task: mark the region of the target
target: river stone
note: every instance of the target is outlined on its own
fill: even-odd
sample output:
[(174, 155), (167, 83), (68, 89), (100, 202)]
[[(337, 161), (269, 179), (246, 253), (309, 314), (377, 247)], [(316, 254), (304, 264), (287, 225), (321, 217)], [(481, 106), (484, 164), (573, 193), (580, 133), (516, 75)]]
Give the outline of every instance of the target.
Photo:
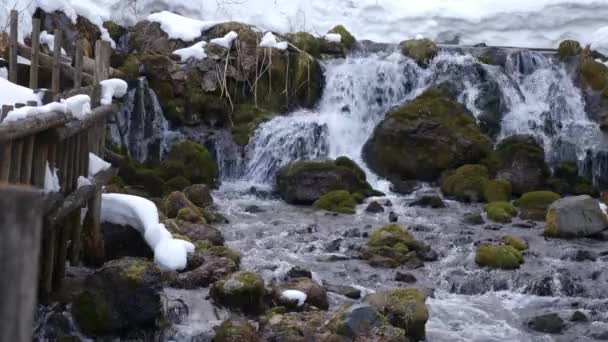
[(115, 225), (108, 223), (102, 223), (102, 229), (104, 240), (105, 260), (108, 261), (122, 258), (123, 257), (141, 257), (151, 260), (155, 256), (153, 252), (141, 235), (136, 229), (130, 226)]
[(547, 314), (535, 317), (528, 321), (528, 327), (533, 330), (539, 332), (553, 334), (560, 334), (565, 327), (565, 323), (559, 315), (555, 313)]
[(212, 341), (215, 342), (255, 342), (260, 341), (260, 339), (256, 332), (255, 328), (246, 320), (235, 320), (233, 319), (225, 321), (215, 329), (216, 333)]
[(361, 303), (350, 306), (345, 311), (339, 310), (330, 323), (333, 331), (340, 335), (351, 338), (355, 338), (362, 335), (367, 335), (375, 327), (383, 325), (383, 318), (377, 309), (366, 303)]
[(202, 265), (194, 269), (177, 275), (175, 279), (171, 282), (171, 287), (186, 289), (194, 289), (208, 286), (213, 283), (230, 274), (238, 271), (238, 266), (234, 261), (226, 257), (219, 257), (208, 255), (204, 259)]
[(434, 209), (441, 208), (445, 208), (446, 206), (439, 194), (431, 192), (432, 193), (424, 193), (417, 195), (413, 202), (409, 206), (411, 207), (416, 206), (425, 207), (429, 207)]
[(588, 237), (599, 233), (605, 230), (608, 226), (608, 219), (600, 207), (598, 201), (586, 195), (583, 196), (569, 197), (564, 198), (553, 203), (549, 209), (546, 220), (545, 235), (550, 237), (565, 238)]
[(281, 302), (281, 296), (284, 290), (297, 290), (305, 293), (307, 297), (305, 303), (316, 307), (322, 310), (327, 310), (329, 307), (327, 292), (324, 288), (309, 278), (304, 277), (300, 278), (291, 279), (283, 283), (276, 285), (273, 290), (273, 296), (276, 302)]
[(195, 223), (179, 220), (170, 219), (163, 222), (171, 233), (182, 235), (188, 238), (192, 241), (206, 240), (215, 245), (223, 245), (224, 241), (224, 238), (218, 229), (210, 225), (202, 223)]
[(265, 293), (265, 288), (264, 281), (259, 275), (254, 273), (241, 271), (229, 275), (214, 283), (210, 290), (210, 295), (215, 302), (230, 308), (237, 309), (245, 313), (250, 314), (259, 313), (263, 306), (262, 300)]
[(379, 213), (384, 212), (384, 208), (378, 201), (374, 201), (370, 203), (365, 210), (366, 212), (371, 213)]
[(425, 302), (427, 297), (421, 290), (413, 288), (401, 288), (390, 290), (369, 295), (365, 298), (365, 302), (369, 304), (384, 315), (390, 324), (406, 331), (406, 336), (413, 341), (418, 341), (425, 340), (425, 326), (429, 316), (428, 310)]
[(184, 189), (183, 191), (187, 198), (195, 205), (202, 208), (206, 207), (213, 204), (213, 199), (211, 195), (211, 192), (208, 186), (204, 184), (194, 184)]
[(354, 287), (345, 285), (333, 285), (329, 284), (324, 287), (330, 292), (342, 295), (348, 298), (354, 299), (358, 299), (361, 298), (361, 290), (358, 289)]
[(465, 224), (474, 225), (483, 225), (485, 222), (481, 213), (479, 212), (475, 212), (477, 213), (468, 213), (463, 216), (463, 221)]
[(123, 330), (154, 326), (157, 320), (162, 317), (162, 302), (161, 295), (162, 291), (161, 272), (156, 265), (144, 259), (128, 257), (108, 262), (86, 279), (86, 290), (78, 295), (72, 306), (72, 312), (77, 323), (86, 333), (97, 334), (115, 333)]

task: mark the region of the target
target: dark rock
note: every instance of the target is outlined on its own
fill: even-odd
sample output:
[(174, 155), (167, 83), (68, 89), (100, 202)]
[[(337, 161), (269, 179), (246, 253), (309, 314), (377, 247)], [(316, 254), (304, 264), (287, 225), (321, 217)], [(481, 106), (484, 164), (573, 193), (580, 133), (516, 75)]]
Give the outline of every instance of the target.
[(306, 294), (307, 296), (305, 303), (316, 307), (322, 310), (327, 310), (329, 307), (327, 292), (324, 288), (309, 278), (294, 278), (296, 279), (291, 279), (283, 283), (276, 285), (273, 289), (273, 296), (277, 302), (281, 302), (281, 295), (284, 290), (297, 290)]
[(586, 322), (588, 321), (588, 317), (582, 312), (577, 310), (577, 311), (574, 312), (570, 319), (570, 321), (575, 322)]
[(396, 213), (391, 211), (389, 214), (389, 222), (394, 223), (398, 221), (398, 217), (400, 217)]
[(416, 196), (414, 202), (410, 203), (410, 207), (416, 206), (436, 208), (445, 208), (446, 206), (439, 194), (426, 193)]
[(212, 341), (215, 342), (256, 342), (260, 341), (260, 339), (256, 332), (256, 330), (248, 321), (244, 320), (238, 320), (232, 319), (223, 322), (219, 327), (215, 328), (216, 333)]
[(352, 228), (343, 233), (343, 236), (346, 237), (361, 237), (362, 235), (360, 229), (356, 228)]
[(325, 252), (331, 253), (338, 252), (339, 252), (341, 244), (342, 244), (343, 240), (344, 239), (339, 238), (331, 241), (325, 248)]
[(258, 313), (262, 310), (263, 304), (262, 300), (265, 294), (265, 289), (264, 280), (258, 275), (254, 273), (241, 271), (229, 275), (214, 283), (210, 290), (210, 295), (216, 303), (223, 305), (229, 308), (236, 309), (248, 314), (254, 314)]
[(569, 253), (565, 255), (560, 259), (565, 260), (570, 260), (578, 262), (590, 261), (594, 261), (598, 260), (596, 254), (590, 251), (584, 250), (576, 250), (576, 251)]
[(351, 286), (341, 285), (333, 285), (329, 284), (331, 285), (326, 285), (325, 288), (330, 292), (339, 294), (352, 299), (357, 299), (361, 298), (361, 291), (358, 289)]
[(397, 271), (395, 277), (395, 281), (409, 283), (415, 283), (417, 280), (417, 278), (413, 275), (414, 274), (401, 272)]
[(228, 275), (238, 271), (238, 267), (233, 260), (225, 257), (210, 257), (205, 257), (202, 265), (194, 269), (177, 275), (175, 279), (171, 282), (171, 286), (176, 288), (191, 289), (206, 287)]
[(117, 259), (124, 257), (140, 257), (152, 260), (154, 255), (153, 252), (141, 235), (136, 229), (129, 226), (121, 226), (112, 224), (104, 223), (102, 227), (105, 242), (104, 245), (106, 261)]
[(379, 202), (375, 201), (374, 201), (370, 203), (365, 210), (366, 212), (371, 213), (379, 213), (384, 212), (384, 208)]
[(517, 228), (530, 229), (536, 227), (536, 223), (533, 221), (529, 221), (525, 222), (519, 222), (512, 225)]
[(265, 210), (256, 205), (249, 205), (243, 210), (246, 212), (254, 214), (258, 213), (262, 213), (266, 211)]
[(183, 191), (187, 198), (194, 204), (199, 207), (204, 208), (209, 206), (213, 204), (213, 198), (210, 190), (208, 186), (204, 184), (194, 184), (184, 189)]
[(482, 216), (481, 213), (477, 212), (478, 213), (469, 213), (465, 214), (463, 218), (463, 222), (466, 224), (473, 225), (481, 225), (485, 223), (485, 221)]
[(339, 334), (351, 338), (355, 338), (359, 336), (368, 334), (372, 328), (380, 326), (384, 324), (382, 315), (374, 308), (368, 304), (364, 303), (360, 303), (351, 306), (342, 312), (338, 312), (336, 316), (332, 320), (330, 324), (334, 326), (333, 330)]
[(417, 190), (419, 186), (418, 181), (414, 180), (393, 180), (391, 183), (390, 187), (390, 191), (400, 194), (407, 195), (412, 193)]
[(543, 333), (555, 334), (559, 334), (563, 331), (565, 327), (565, 323), (559, 315), (554, 313), (550, 313), (532, 318), (527, 324), (529, 328), (535, 331)]
[(375, 293), (370, 295), (365, 298), (365, 302), (369, 304), (383, 315), (384, 315), (390, 324), (398, 328), (405, 329), (407, 337), (414, 341), (418, 341), (425, 340), (426, 333), (425, 326), (429, 316), (428, 310), (426, 304), (426, 296), (420, 289), (406, 288), (400, 288), (398, 289)]
[(502, 229), (502, 226), (498, 224), (490, 224), (492, 225), (488, 225), (484, 226), (485, 231), (486, 230), (497, 231)]
[(212, 226), (207, 224), (200, 224), (179, 220), (166, 220), (165, 224), (170, 232), (188, 237), (192, 241), (206, 240), (215, 245), (223, 245), (224, 239), (220, 231)]
[(432, 261), (436, 261), (440, 258), (437, 252), (429, 247), (425, 248), (422, 248), (418, 253), (419, 258), (423, 261), (434, 262)]
[(393, 205), (393, 203), (389, 200), (388, 199), (384, 201), (383, 205), (387, 207), (392, 207)]

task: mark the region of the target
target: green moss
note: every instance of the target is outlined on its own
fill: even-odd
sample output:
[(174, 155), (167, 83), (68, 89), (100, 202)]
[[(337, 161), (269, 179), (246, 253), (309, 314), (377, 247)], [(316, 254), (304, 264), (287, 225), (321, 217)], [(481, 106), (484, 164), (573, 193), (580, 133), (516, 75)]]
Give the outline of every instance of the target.
[(478, 57), (478, 59), (481, 63), (490, 65), (494, 65), (496, 62), (495, 57), (491, 55), (487, 54), (486, 55), (482, 55)]
[[(177, 191), (174, 191), (167, 196), (163, 201), (161, 206), (164, 212), (168, 218), (176, 218), (182, 209), (189, 208), (195, 211), (198, 210), (194, 204), (181, 192)], [(181, 214), (185, 215), (186, 213)]]
[(477, 249), (475, 261), (479, 266), (493, 268), (510, 270), (519, 268), (524, 262), (524, 258), (520, 251), (513, 247), (508, 245), (502, 245), (482, 244)]
[(523, 251), (528, 249), (528, 244), (522, 239), (518, 237), (510, 235), (508, 235), (502, 238), (505, 244), (511, 246), (516, 249), (520, 251)]
[(161, 196), (165, 191), (165, 181), (161, 176), (161, 172), (152, 165), (144, 165), (127, 158), (121, 163), (118, 176), (127, 184), (133, 186), (141, 186), (149, 195), (156, 197)]
[(341, 156), (337, 158), (336, 158), (334, 162), (336, 166), (344, 167), (353, 171), (359, 179), (364, 180), (366, 180), (366, 175), (364, 171), (351, 159), (345, 156)]
[(184, 221), (196, 223), (205, 223), (206, 221), (203, 214), (198, 208), (192, 207), (185, 207), (180, 209), (179, 209), (177, 213), (177, 218)]
[(585, 57), (581, 63), (579, 72), (583, 83), (592, 89), (598, 91), (605, 91), (608, 87), (608, 67), (602, 63), (596, 61), (590, 57)]
[(259, 313), (263, 305), (262, 300), (265, 293), (265, 287), (263, 279), (258, 275), (254, 273), (241, 271), (230, 275), (214, 283), (210, 290), (211, 297), (217, 302), (226, 306), (239, 309), (246, 313)]
[(416, 256), (416, 252), (424, 250), (424, 245), (418, 241), (406, 230), (399, 225), (395, 224), (389, 224), (378, 229), (371, 233), (365, 248), (363, 255), (364, 259), (372, 260), (377, 257), (391, 260), (385, 263), (392, 267), (396, 267), (408, 261)]
[(425, 326), (429, 317), (429, 313), (425, 302), (426, 297), (421, 290), (413, 288), (401, 288), (399, 289), (391, 290), (384, 293), (384, 300), (385, 306), (381, 311), (387, 318), (391, 325), (404, 330), (406, 335), (414, 340), (425, 340)]
[(565, 180), (569, 183), (575, 183), (578, 181), (579, 173), (578, 166), (576, 162), (564, 162), (554, 169), (554, 177), (561, 178)]
[(558, 55), (562, 60), (567, 58), (569, 57), (573, 57), (577, 56), (582, 52), (582, 48), (579, 42), (572, 40), (566, 40), (561, 42), (558, 48)]
[(321, 54), (321, 42), (311, 34), (307, 32), (296, 32), (298, 33), (289, 34), (288, 37), (293, 45), (297, 47), (301, 50), (306, 52), (315, 58), (319, 58)]
[(519, 199), (514, 204), (521, 209), (523, 219), (544, 220), (546, 215), (547, 210), (551, 204), (561, 198), (559, 194), (549, 191), (537, 191), (526, 193)]
[(150, 262), (143, 260), (137, 262), (131, 263), (127, 269), (124, 272), (125, 277), (131, 281), (139, 286), (144, 282), (145, 273), (151, 270), (157, 270), (157, 266)]
[(168, 155), (166, 160), (161, 163), (161, 168), (165, 179), (170, 179), (174, 177), (180, 176), (184, 177), (193, 184), (198, 183), (202, 183), (211, 186), (215, 184), (218, 173), (217, 165), (206, 148), (192, 141), (182, 141), (172, 147)]
[(100, 333), (102, 334), (110, 331), (112, 328), (107, 325), (110, 320), (111, 315), (113, 315), (112, 311), (106, 300), (105, 296), (99, 293), (90, 291), (86, 291), (77, 296), (72, 306), (72, 312), (77, 323), (83, 330), (89, 333)]
[(508, 180), (500, 179), (494, 179), (496, 180), (491, 180), (486, 183), (484, 191), (484, 197), (486, 202), (507, 201), (511, 200), (511, 184)]
[(246, 342), (257, 341), (258, 339), (254, 328), (246, 321), (227, 320), (222, 323), (216, 330), (216, 334), (212, 340), (212, 342)]
[(199, 240), (194, 243), (196, 251), (202, 252), (204, 254), (208, 253), (220, 257), (225, 257), (232, 260), (237, 266), (240, 265), (241, 257), (239, 252), (229, 248), (225, 246), (216, 246), (212, 244), (206, 240)]
[(121, 36), (127, 33), (127, 30), (123, 27), (112, 21), (107, 21), (103, 22), (103, 27), (108, 30), (108, 33), (113, 40), (118, 41)]
[(117, 69), (124, 73), (127, 79), (133, 79), (137, 78), (140, 74), (140, 69), (141, 63), (136, 54), (128, 55), (123, 63), (124, 64)]
[(172, 178), (166, 182), (166, 190), (169, 191), (181, 191), (191, 185), (191, 182), (183, 176), (180, 175)]
[(356, 44), (356, 40), (354, 36), (342, 25), (338, 25), (331, 29), (328, 33), (337, 34), (341, 35), (341, 45), (348, 50), (352, 49), (355, 45)]
[(469, 202), (477, 202), (483, 199), (485, 194), (486, 185), (489, 181), (487, 168), (482, 165), (463, 165), (443, 179), (441, 186), (441, 188), (445, 195)]
[(415, 39), (413, 40), (407, 40), (400, 43), (401, 49), (403, 54), (408, 57), (412, 58), (416, 63), (422, 66), (427, 66), (435, 57), (438, 53), (439, 49), (433, 41), (429, 39)]
[(512, 218), (517, 215), (517, 210), (511, 203), (507, 202), (493, 202), (486, 205), (485, 208), (489, 219), (496, 222), (503, 223), (507, 223), (511, 222)]
[(313, 203), (313, 207), (319, 209), (340, 213), (347, 214), (354, 214), (356, 211), (356, 201), (353, 197), (348, 191), (342, 190), (337, 190), (328, 193), (323, 196)]
[(557, 224), (557, 217), (555, 208), (549, 208), (547, 212), (546, 218), (546, 222), (545, 226), (544, 235), (548, 237), (557, 237), (560, 235), (559, 232), (559, 228)]
[(186, 236), (178, 234), (172, 234), (172, 238), (175, 239), (186, 241), (188, 242), (192, 242), (190, 238)]

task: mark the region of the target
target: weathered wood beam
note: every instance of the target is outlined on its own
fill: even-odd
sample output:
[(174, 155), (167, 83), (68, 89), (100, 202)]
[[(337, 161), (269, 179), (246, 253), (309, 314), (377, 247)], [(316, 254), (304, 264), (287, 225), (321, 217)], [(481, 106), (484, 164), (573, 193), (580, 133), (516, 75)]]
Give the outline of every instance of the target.
[(30, 63), (30, 75), (29, 86), (32, 90), (38, 88), (38, 75), (39, 65), (40, 43), (39, 39), (40, 33), (40, 19), (34, 18), (32, 21), (32, 29), (31, 40), (32, 42)]
[(9, 44), (9, 73), (8, 77), (9, 81), (14, 83), (18, 83), (18, 54), (17, 50), (18, 40), (18, 14), (17, 10), (10, 10), (10, 21)]
[(98, 107), (92, 110), (91, 114), (87, 115), (84, 119), (80, 120), (73, 120), (66, 123), (63, 127), (59, 127), (55, 129), (53, 133), (57, 139), (62, 140), (72, 136), (75, 134), (91, 127), (95, 124), (102, 120), (119, 111), (119, 104), (112, 104)]
[[(73, 81), (75, 70), (70, 64), (72, 61), (64, 56), (61, 58), (62, 62), (60, 64), (61, 74), (68, 79)], [(47, 69), (52, 70), (53, 64), (53, 57), (40, 52), (38, 55), (39, 57), (39, 65)], [(18, 49), (19, 55), (25, 58), (31, 59), (31, 48), (21, 44), (19, 44)], [(82, 73), (82, 80), (83, 84), (93, 84), (93, 75), (86, 73)]]
[(39, 132), (65, 124), (70, 119), (67, 114), (56, 112), (50, 112), (44, 113), (38, 115), (30, 116), (20, 120), (0, 123), (0, 141), (7, 141), (35, 134)]

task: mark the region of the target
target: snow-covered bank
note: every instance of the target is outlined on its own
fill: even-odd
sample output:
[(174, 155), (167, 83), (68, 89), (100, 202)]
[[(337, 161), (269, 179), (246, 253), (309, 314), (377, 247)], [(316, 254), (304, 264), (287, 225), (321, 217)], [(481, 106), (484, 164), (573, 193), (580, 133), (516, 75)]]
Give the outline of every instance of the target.
[[(15, 8), (22, 11), (21, 40), (31, 29), (31, 15), (38, 6), (47, 11), (62, 10), (73, 19), (80, 14), (99, 26), (106, 20), (113, 20), (124, 25), (131, 25), (152, 13), (167, 10), (206, 22), (236, 20), (256, 25), (264, 29), (281, 32), (296, 31), (305, 31), (322, 34), (337, 24), (343, 24), (360, 39), (368, 39), (380, 42), (396, 42), (419, 35), (431, 38), (459, 36), (462, 43), (469, 44), (484, 42), (492, 45), (534, 47), (556, 47), (559, 41), (567, 38), (595, 44), (597, 48), (608, 54), (608, 46), (601, 38), (608, 29), (605, 19), (608, 15), (608, 0), (514, 0), (506, 2), (499, 2), (492, 0), (465, 0), (457, 1), (429, 0), (422, 2), (395, 0), (258, 0), (228, 1), (206, 0), (197, 1), (183, 0), (140, 0), (136, 2), (117, 0), (7, 0), (0, 12), (0, 26), (4, 26), (8, 16), (8, 9)], [(102, 35), (109, 40), (106, 30), (102, 28)]]

